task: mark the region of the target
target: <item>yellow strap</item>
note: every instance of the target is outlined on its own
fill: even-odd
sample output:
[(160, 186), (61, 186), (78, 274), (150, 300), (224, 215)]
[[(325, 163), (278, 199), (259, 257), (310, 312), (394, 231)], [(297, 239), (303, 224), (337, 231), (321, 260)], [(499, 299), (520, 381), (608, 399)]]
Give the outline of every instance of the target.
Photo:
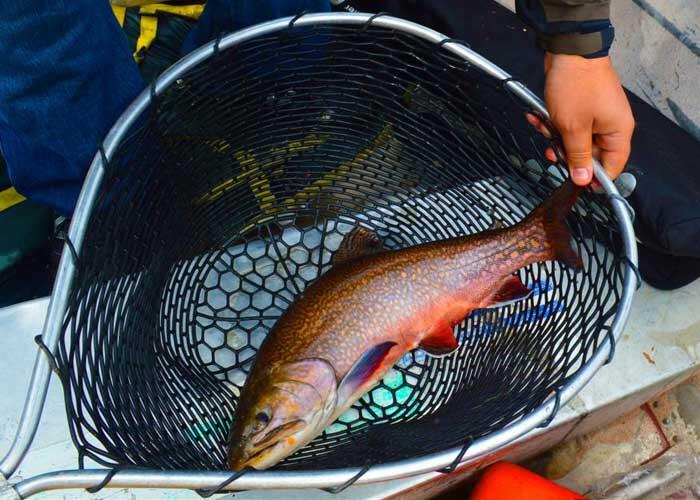
[(114, 14), (121, 28), (122, 26), (123, 28), (126, 12), (126, 7), (120, 6), (119, 6), (112, 4), (111, 6)]
[[(273, 149), (272, 154), (276, 159), (260, 165), (254, 154), (243, 150), (236, 151), (234, 155), (243, 170), (238, 176), (226, 180), (211, 189), (195, 201), (196, 204), (213, 201), (235, 187), (247, 182), (251, 190), (258, 201), (260, 209), (264, 212), (274, 205), (275, 197), (271, 190), (271, 186), (267, 174), (275, 167), (283, 165), (292, 153), (298, 153), (310, 150), (324, 143), (326, 138), (319, 138), (314, 134), (310, 134), (301, 141), (293, 141), (282, 147)], [(215, 151), (222, 153), (230, 148), (230, 144), (223, 140), (219, 140), (210, 144)]]
[(110, 0), (111, 4), (126, 7), (136, 7), (148, 4), (159, 3), (162, 1), (160, 0)]
[(204, 9), (204, 5), (200, 4), (186, 5), (171, 5), (159, 3), (155, 4), (147, 5), (140, 7), (139, 12), (143, 15), (154, 15), (157, 13), (166, 13), (180, 16), (195, 20), (199, 18)]
[(15, 188), (11, 187), (0, 192), (0, 212), (1, 212), (26, 200), (26, 197), (23, 196), (16, 191)]
[(145, 53), (155, 39), (157, 30), (158, 22), (157, 17), (149, 15), (143, 15), (140, 20), (140, 33), (136, 43), (136, 49), (133, 55), (135, 61), (138, 63), (142, 62), (145, 57)]
[(191, 5), (184, 5), (180, 6), (163, 4), (157, 4), (145, 5), (139, 8), (139, 13), (141, 14), (140, 25), (140, 32), (133, 57), (137, 63), (142, 62), (145, 57), (145, 53), (151, 45), (156, 37), (158, 26), (158, 22), (157, 13), (165, 13), (184, 17), (195, 20), (199, 18), (204, 9), (204, 5), (199, 4)]

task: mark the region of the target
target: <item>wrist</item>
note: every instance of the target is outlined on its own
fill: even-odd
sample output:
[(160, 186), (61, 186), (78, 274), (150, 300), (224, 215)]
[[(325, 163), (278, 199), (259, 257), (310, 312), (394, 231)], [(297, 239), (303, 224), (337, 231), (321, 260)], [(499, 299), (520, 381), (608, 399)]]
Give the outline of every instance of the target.
[(558, 68), (564, 68), (573, 71), (607, 71), (613, 68), (612, 62), (610, 57), (606, 56), (595, 58), (589, 58), (578, 55), (554, 53), (545, 51), (544, 60), (545, 71), (548, 72), (554, 65)]

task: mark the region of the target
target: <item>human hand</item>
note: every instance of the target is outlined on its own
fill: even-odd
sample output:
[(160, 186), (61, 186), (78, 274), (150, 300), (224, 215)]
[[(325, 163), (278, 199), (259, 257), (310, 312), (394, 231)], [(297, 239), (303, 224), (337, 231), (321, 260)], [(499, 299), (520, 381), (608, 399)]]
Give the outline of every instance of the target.
[[(561, 136), (571, 177), (575, 184), (586, 186), (593, 180), (592, 156), (599, 158), (608, 175), (613, 179), (621, 173), (629, 157), (634, 121), (630, 106), (609, 57), (587, 59), (581, 56), (545, 53), (545, 101), (552, 123)], [(549, 132), (538, 117), (528, 113), (527, 120), (548, 138)], [(550, 147), (544, 155), (554, 163), (558, 158)]]

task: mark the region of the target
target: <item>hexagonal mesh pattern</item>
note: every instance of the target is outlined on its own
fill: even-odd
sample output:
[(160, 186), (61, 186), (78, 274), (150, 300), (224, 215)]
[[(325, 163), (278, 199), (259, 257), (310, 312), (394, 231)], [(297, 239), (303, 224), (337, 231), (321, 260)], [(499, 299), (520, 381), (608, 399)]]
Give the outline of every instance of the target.
[[(502, 85), (462, 60), (413, 35), (382, 28), (326, 25), (298, 28), (246, 41), (183, 73), (133, 126), (107, 165), (82, 247), (58, 354), (73, 438), (82, 454), (103, 464), (130, 464), (168, 469), (224, 467), (228, 431), (244, 379), (267, 332), (290, 303), (326, 269), (343, 236), (357, 223), (376, 231), (390, 249), (482, 231), (498, 220), (507, 225), (519, 220), (554, 189), (564, 167), (548, 165), (541, 153), (548, 144), (525, 123), (522, 106)], [(419, 350), (407, 354), (376, 387), (312, 443), (278, 466), (308, 469), (366, 465), (428, 454), (492, 433), (528, 414), (578, 372), (602, 342), (621, 298), (623, 265), (618, 258), (620, 242), (607, 200), (587, 192), (568, 220), (586, 271), (575, 276), (557, 263), (532, 266), (519, 274), (535, 292), (525, 303), (473, 313), (455, 330), (461, 346), (453, 355), (435, 360)]]

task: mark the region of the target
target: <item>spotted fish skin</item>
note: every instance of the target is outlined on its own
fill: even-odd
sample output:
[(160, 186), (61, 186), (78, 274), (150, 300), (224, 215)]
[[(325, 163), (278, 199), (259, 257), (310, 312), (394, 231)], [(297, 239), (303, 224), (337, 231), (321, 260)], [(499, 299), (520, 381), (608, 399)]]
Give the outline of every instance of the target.
[[(380, 250), (373, 234), (361, 227), (355, 228), (346, 238), (338, 253), (344, 258), (304, 291), (303, 295), (283, 313), (262, 345), (243, 391), (233, 427), (229, 464), (234, 470), (246, 465), (262, 468), (272, 465), (311, 440), (380, 380), (387, 370), (407, 352), (419, 346), (439, 353), (442, 345), (447, 352), (457, 347), (452, 328), (473, 310), (491, 304), (518, 269), (537, 262), (559, 259), (574, 267), (581, 267), (580, 257), (569, 246), (570, 237), (564, 219), (581, 190), (567, 181), (546, 201), (519, 223), (509, 228), (495, 229), (472, 235), (427, 243), (395, 251)], [(334, 395), (320, 395), (319, 406), (334, 398), (333, 407), (309, 434), (293, 440), (295, 446), (277, 446), (273, 459), (256, 449), (258, 461), (250, 458), (251, 450), (245, 451), (245, 444), (253, 427), (250, 416), (275, 407), (273, 414), (296, 413), (298, 402), (291, 401), (291, 411), (277, 399), (262, 405), (261, 400), (280, 379), (274, 373), (274, 367), (290, 366), (302, 360), (322, 360), (331, 365), (336, 384)], [(318, 381), (310, 382), (306, 377), (286, 374), (297, 383), (318, 386)], [(342, 383), (353, 375), (353, 384)], [(302, 421), (310, 418), (296, 416)]]

